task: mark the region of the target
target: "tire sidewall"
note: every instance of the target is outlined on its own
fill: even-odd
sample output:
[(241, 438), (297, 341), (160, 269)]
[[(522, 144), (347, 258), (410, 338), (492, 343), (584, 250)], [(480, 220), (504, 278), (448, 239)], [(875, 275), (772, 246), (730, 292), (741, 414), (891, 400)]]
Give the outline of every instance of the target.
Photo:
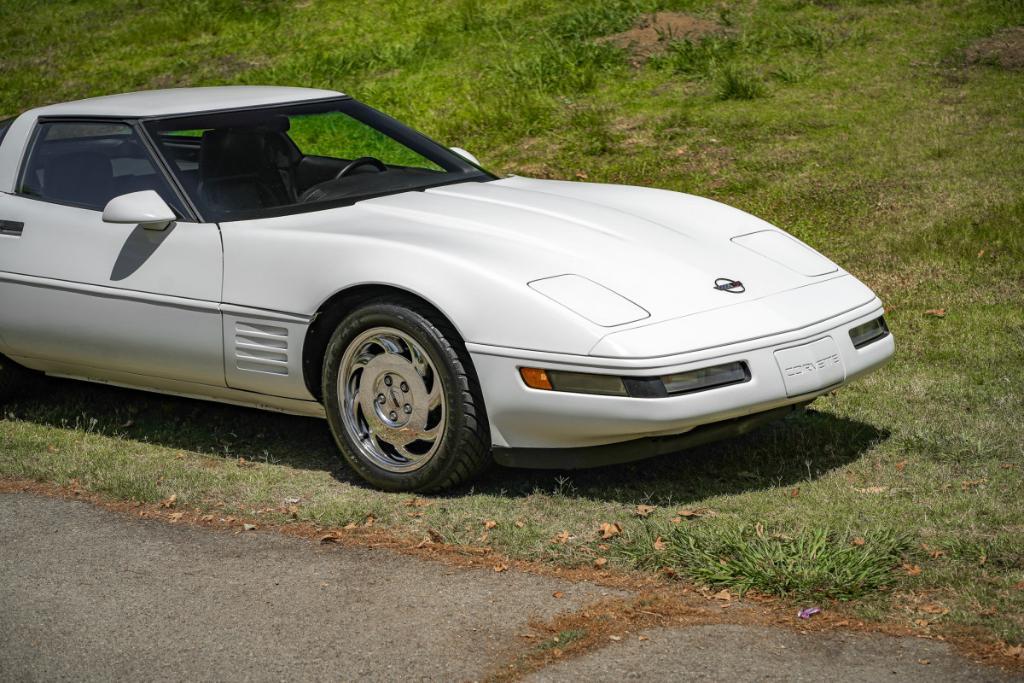
[[(375, 486), (392, 491), (428, 490), (446, 479), (456, 464), (457, 440), (463, 432), (465, 413), (463, 405), (463, 391), (470, 390), (460, 380), (455, 364), (463, 364), (456, 348), (430, 320), (418, 312), (397, 303), (376, 302), (366, 304), (345, 317), (332, 335), (326, 350), (322, 383), (322, 393), (326, 415), (334, 438), (346, 461), (365, 479)], [(424, 349), (438, 374), (446, 404), (446, 419), (439, 450), (425, 465), (410, 472), (390, 472), (366, 460), (346, 428), (342, 418), (343, 407), (338, 385), (341, 360), (347, 348), (360, 333), (375, 327), (391, 327), (409, 335)]]

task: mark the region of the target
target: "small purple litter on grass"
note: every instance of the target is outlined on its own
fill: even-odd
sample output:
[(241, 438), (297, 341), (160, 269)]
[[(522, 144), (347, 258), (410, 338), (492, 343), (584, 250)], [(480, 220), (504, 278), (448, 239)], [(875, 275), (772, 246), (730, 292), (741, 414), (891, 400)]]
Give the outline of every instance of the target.
[(814, 615), (819, 613), (823, 610), (819, 607), (808, 607), (800, 610), (797, 616), (802, 619), (810, 619)]

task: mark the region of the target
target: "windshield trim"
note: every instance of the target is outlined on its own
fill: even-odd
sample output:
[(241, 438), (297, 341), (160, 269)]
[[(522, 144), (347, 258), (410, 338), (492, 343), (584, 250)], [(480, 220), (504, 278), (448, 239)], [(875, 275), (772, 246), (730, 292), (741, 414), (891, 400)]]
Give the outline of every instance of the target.
[(324, 106), (352, 102), (363, 116), (356, 119), (391, 137), (394, 132), (405, 139), (393, 138), (417, 152), (411, 142), (459, 166), (466, 167), (470, 170), (434, 181), (429, 180), (398, 188), (349, 196), (345, 198), (232, 211), (220, 211), (203, 206), (188, 190), (183, 192), (202, 221), (222, 223), (272, 218), (351, 206), (361, 201), (467, 182), (488, 182), (498, 177), (419, 131), (350, 96), (332, 97), (226, 109), (218, 109), (163, 116), (142, 117), (138, 119), (147, 141), (157, 152), (160, 160), (179, 187), (178, 173), (164, 153), (160, 140), (165, 124), (178, 120), (253, 112), (275, 113), (286, 109), (294, 116), (298, 109), (308, 108), (313, 111), (303, 113), (319, 113), (331, 110)]

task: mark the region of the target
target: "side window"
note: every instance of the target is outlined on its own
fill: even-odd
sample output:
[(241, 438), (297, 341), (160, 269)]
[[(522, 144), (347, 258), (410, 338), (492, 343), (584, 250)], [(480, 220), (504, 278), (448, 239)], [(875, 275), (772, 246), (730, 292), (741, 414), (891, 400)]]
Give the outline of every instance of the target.
[(179, 200), (155, 165), (135, 131), (128, 124), (113, 122), (43, 122), (38, 124), (18, 188), (18, 193), (54, 202), (102, 211), (110, 199), (120, 195), (143, 190), (155, 190), (179, 215), (185, 215)]

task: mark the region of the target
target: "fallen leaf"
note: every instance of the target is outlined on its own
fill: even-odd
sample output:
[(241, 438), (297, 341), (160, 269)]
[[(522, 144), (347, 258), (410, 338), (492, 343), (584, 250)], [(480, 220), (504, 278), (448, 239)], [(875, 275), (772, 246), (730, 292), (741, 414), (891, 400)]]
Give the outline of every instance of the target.
[(718, 592), (712, 595), (712, 599), (723, 601), (730, 601), (734, 598), (728, 589), (723, 589)]
[(355, 522), (350, 522), (343, 527), (344, 530), (352, 530), (357, 528), (358, 524)]
[(578, 171), (575, 173), (575, 177), (580, 180), (584, 180), (588, 179), (588, 176), (586, 172), (582, 171)]
[(656, 508), (654, 506), (639, 504), (636, 507), (634, 512), (636, 516), (643, 518), (648, 517)]
[(914, 622), (917, 626), (924, 628), (924, 627), (928, 627), (930, 624), (929, 620), (923, 619), (915, 619)]
[(856, 537), (851, 540), (851, 544), (855, 546), (863, 546), (866, 542), (864, 538), (862, 537)]
[(932, 614), (943, 615), (948, 613), (949, 609), (939, 604), (935, 603), (930, 603), (920, 607), (920, 611), (928, 614)]
[(248, 468), (255, 467), (256, 463), (251, 462), (242, 457), (240, 457), (236, 462), (236, 466), (243, 468)]
[(682, 522), (682, 517), (680, 516), (676, 516), (670, 519), (670, 521), (674, 524), (678, 524)]
[(1014, 646), (1008, 646), (1004, 651), (1007, 656), (1018, 658), (1024, 658), (1024, 645), (1016, 645)]
[(340, 540), (340, 536), (336, 532), (332, 532), (320, 537), (319, 542), (321, 544), (335, 543)]
[(171, 508), (175, 507), (177, 499), (176, 493), (172, 495), (160, 502), (160, 507), (165, 508)]
[(525, 523), (524, 522), (520, 520), (516, 520), (513, 525), (517, 528), (521, 528), (520, 529), (525, 527)]
[(570, 535), (567, 531), (563, 531), (553, 536), (552, 542), (558, 544), (565, 544), (570, 540)]
[(288, 506), (287, 511), (293, 519), (298, 519), (299, 510), (298, 506), (294, 505), (290, 505), (292, 506)]
[(928, 665), (930, 664), (930, 660), (926, 659), (918, 659), (918, 663), (921, 665)]
[(791, 498), (795, 498), (799, 496), (800, 491), (800, 487), (794, 487), (790, 492), (790, 494), (789, 494)]
[(608, 551), (610, 548), (610, 546), (606, 544), (598, 544), (598, 549), (602, 551)]
[(907, 464), (906, 460), (899, 462), (895, 464), (895, 468), (898, 472), (902, 473), (905, 469)]
[(510, 567), (504, 563), (499, 563), (493, 566), (494, 572), (499, 573), (507, 571)]
[(413, 498), (406, 501), (405, 505), (408, 507), (425, 507), (431, 505), (432, 501), (420, 498)]
[(243, 524), (243, 530), (248, 531), (253, 531), (257, 529), (257, 525), (248, 523), (244, 523), (246, 524)]
[(184, 512), (178, 512), (168, 515), (168, 519), (172, 522), (177, 522), (181, 520), (184, 516)]
[(925, 311), (925, 315), (934, 317), (943, 318), (946, 316), (946, 309), (942, 308), (937, 308), (935, 309), (929, 309)]
[(555, 591), (552, 595), (553, 598), (560, 599), (564, 597), (564, 593), (561, 591)]
[(593, 564), (596, 568), (600, 568), (604, 567), (607, 563), (607, 559), (603, 557), (599, 557), (595, 559)]
[(873, 494), (881, 493), (885, 492), (888, 488), (881, 486), (870, 486), (872, 487), (858, 488), (854, 490), (860, 493)]
[(369, 527), (373, 526), (376, 518), (372, 514), (367, 516), (365, 522), (364, 521), (364, 526)]
[(622, 640), (621, 636), (615, 635), (608, 635), (609, 639), (617, 642)]
[(430, 539), (432, 541), (435, 543), (443, 543), (444, 541), (443, 537), (440, 533), (433, 529), (428, 529), (427, 532)]
[(485, 520), (483, 523), (484, 528), (489, 530), (494, 528), (497, 526), (497, 522), (494, 520)]
[(922, 570), (920, 566), (915, 564), (905, 563), (902, 566), (903, 570), (910, 576), (917, 576), (921, 574)]
[(421, 549), (433, 545), (433, 541), (429, 539), (424, 539), (415, 546), (413, 546), (417, 549)]
[(655, 551), (664, 551), (667, 547), (667, 545), (664, 541), (661, 536), (658, 536), (653, 543), (653, 547)]
[(609, 523), (605, 522), (600, 525), (599, 530), (602, 539), (609, 539), (620, 534), (622, 530), (621, 526), (617, 523)]
[(965, 480), (961, 482), (961, 487), (964, 492), (973, 488), (981, 486), (987, 483), (987, 478), (980, 478), (982, 479), (970, 480)]
[(758, 538), (764, 538), (765, 532), (764, 525), (760, 522), (755, 523), (755, 533)]
[(706, 516), (710, 517), (715, 515), (714, 511), (708, 508), (697, 508), (695, 509), (684, 509), (678, 510), (676, 514), (681, 517), (687, 519)]
[(644, 635), (639, 635), (638, 638), (639, 641), (648, 641), (649, 639), (649, 637)]
[(201, 521), (206, 522), (213, 522), (214, 520), (214, 515), (210, 514), (206, 514), (208, 515), (203, 515), (200, 519)]

